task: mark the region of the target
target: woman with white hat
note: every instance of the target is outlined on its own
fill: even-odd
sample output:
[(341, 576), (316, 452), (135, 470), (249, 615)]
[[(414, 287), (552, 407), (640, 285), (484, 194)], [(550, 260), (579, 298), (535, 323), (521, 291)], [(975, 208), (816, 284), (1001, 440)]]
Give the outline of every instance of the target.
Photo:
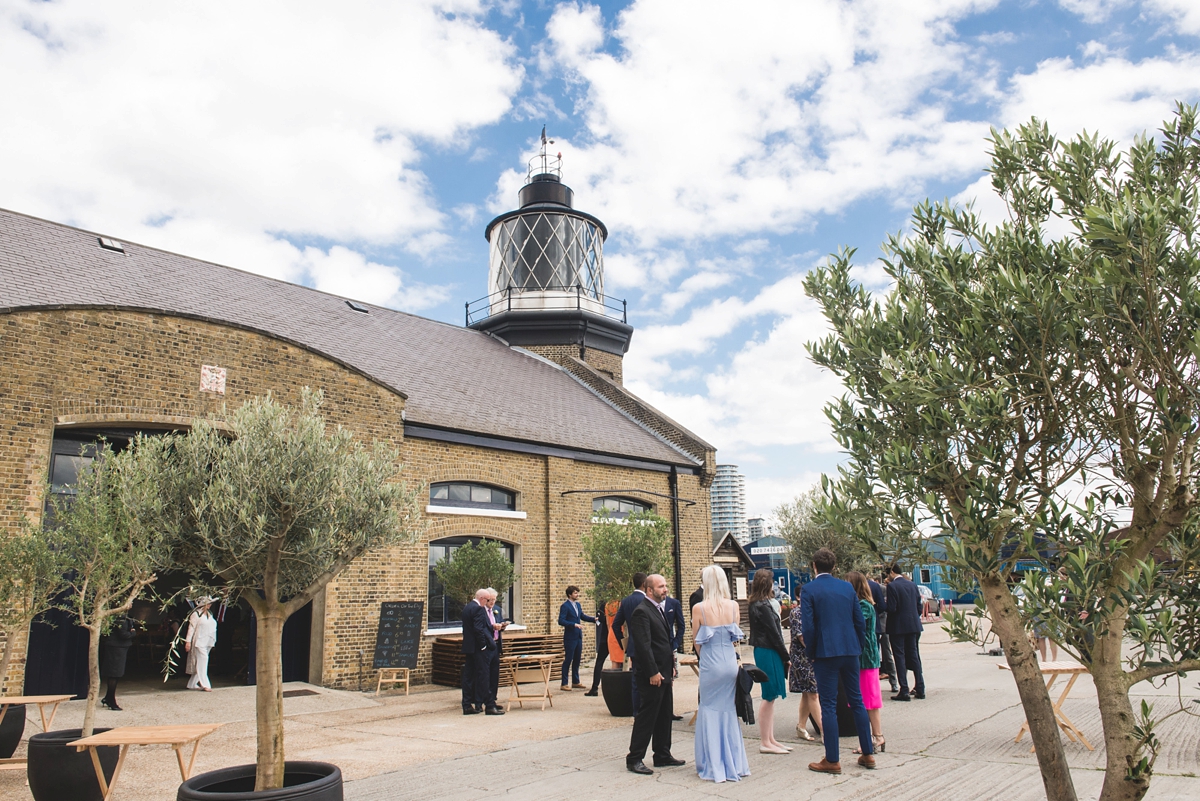
[(217, 622), (210, 612), (210, 606), (214, 600), (207, 596), (197, 600), (197, 606), (188, 619), (189, 629), (184, 648), (195, 657), (195, 669), (187, 685), (188, 689), (200, 689), (211, 692), (211, 684), (207, 674), (209, 654), (216, 641)]

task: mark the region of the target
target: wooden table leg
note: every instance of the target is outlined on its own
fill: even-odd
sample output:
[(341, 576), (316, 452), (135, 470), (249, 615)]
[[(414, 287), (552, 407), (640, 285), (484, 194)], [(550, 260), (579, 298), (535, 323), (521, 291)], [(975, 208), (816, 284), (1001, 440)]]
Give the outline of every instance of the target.
[(41, 716), (43, 727), (43, 732), (49, 731), (55, 716), (60, 702), (56, 701), (52, 703), (49, 718), (47, 719), (44, 708), (44, 705), (39, 704), (39, 711)]
[(1081, 732), (1066, 715), (1062, 708), (1079, 674), (1072, 674), (1068, 683), (1053, 707), (1060, 728), (1073, 740), (1077, 739), (1091, 751), (1095, 750)]

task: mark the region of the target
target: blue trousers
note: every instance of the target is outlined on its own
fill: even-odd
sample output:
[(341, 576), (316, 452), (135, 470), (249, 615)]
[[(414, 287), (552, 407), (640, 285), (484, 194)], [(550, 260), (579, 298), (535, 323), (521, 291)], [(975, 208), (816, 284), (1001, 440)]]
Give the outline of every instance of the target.
[(825, 746), (826, 760), (833, 763), (840, 762), (837, 714), (838, 682), (840, 678), (853, 714), (860, 741), (860, 748), (863, 754), (874, 754), (869, 717), (862, 701), (859, 675), (860, 669), (859, 657), (855, 655), (814, 659), (814, 669), (822, 712), (822, 733)]
[(568, 687), (568, 676), (573, 677), (573, 684), (581, 684), (579, 671), (582, 653), (582, 636), (577, 636), (570, 639), (564, 636), (564, 648), (565, 654), (562, 669), (561, 686)]

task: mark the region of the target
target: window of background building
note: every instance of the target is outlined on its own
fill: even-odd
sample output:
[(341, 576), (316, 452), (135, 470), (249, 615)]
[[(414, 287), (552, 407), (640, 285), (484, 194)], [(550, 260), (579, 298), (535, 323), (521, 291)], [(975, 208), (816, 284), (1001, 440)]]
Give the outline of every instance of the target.
[(929, 569), (923, 568), (920, 571), (920, 582), (926, 584), (931, 583), (931, 572)]
[[(438, 561), (448, 556), (453, 560), (453, 552), (468, 542), (478, 543), (486, 538), (480, 537), (456, 537), (437, 540), (430, 543), (428, 565), (428, 626), (432, 628), (460, 626), (463, 603), (453, 600), (444, 594), (444, 588), (437, 578), (434, 568)], [(510, 588), (508, 592), (502, 593), (497, 601), (497, 605), (503, 609), (504, 619), (513, 621), (515, 588)], [(500, 541), (501, 548), (510, 561), (515, 564), (515, 551), (513, 546)]]
[(463, 482), (443, 482), (430, 485), (430, 504), (438, 506), (515, 510), (515, 493), (482, 484)]
[(593, 508), (595, 519), (600, 517), (607, 511), (609, 517), (619, 519), (626, 519), (630, 514), (648, 511), (652, 508), (648, 504), (631, 499), (618, 497), (606, 497), (593, 499)]

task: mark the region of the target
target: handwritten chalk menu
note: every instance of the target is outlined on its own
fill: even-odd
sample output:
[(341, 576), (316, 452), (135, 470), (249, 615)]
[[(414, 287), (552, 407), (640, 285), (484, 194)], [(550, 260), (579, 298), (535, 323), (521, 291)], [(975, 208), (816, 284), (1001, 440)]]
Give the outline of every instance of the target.
[(374, 669), (385, 668), (416, 668), (422, 628), (424, 621), (424, 602), (420, 601), (410, 602), (382, 602), (381, 607), (373, 665)]

